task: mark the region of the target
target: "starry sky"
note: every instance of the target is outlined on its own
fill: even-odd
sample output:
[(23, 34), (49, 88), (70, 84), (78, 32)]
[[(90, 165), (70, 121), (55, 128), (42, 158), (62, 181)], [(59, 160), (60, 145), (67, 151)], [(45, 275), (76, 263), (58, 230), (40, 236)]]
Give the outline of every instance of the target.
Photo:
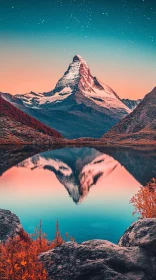
[(114, 89), (121, 98), (126, 97), (134, 99), (141, 98), (153, 88), (156, 84), (156, 0), (26, 0), (0, 0), (0, 60), (1, 64), (0, 71), (0, 91), (14, 93), (25, 93), (31, 91), (41, 92), (52, 90), (58, 80), (66, 70), (74, 55), (79, 54), (86, 60), (90, 67), (91, 73)]

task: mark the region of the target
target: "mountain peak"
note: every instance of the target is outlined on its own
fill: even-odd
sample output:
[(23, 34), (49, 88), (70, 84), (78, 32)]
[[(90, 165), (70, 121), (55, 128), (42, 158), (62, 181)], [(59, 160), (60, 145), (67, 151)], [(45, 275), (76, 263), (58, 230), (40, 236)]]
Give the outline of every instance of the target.
[(77, 66), (80, 70), (81, 65), (84, 65), (88, 70), (89, 68), (87, 63), (80, 55), (76, 54), (73, 58), (73, 60), (71, 64), (70, 65), (76, 66), (77, 69)]
[(79, 62), (87, 64), (86, 62), (80, 55), (76, 54), (73, 58), (73, 62)]
[(79, 54), (76, 54), (73, 59), (73, 62), (79, 60), (79, 61), (83, 59), (82, 58)]
[(60, 79), (56, 85), (55, 91), (59, 91), (63, 89), (64, 88), (68, 88), (69, 90), (69, 86), (72, 89), (74, 89), (79, 83), (82, 76), (83, 75), (84, 77), (86, 73), (86, 76), (88, 76), (90, 75), (90, 71), (88, 66), (86, 62), (81, 56), (77, 54), (73, 57), (73, 61), (69, 64), (69, 66), (67, 70), (64, 74), (62, 78)]
[(102, 111), (106, 109), (112, 111), (114, 115), (119, 110), (124, 116), (131, 111), (120, 99), (112, 89), (105, 84), (100, 81), (92, 75), (87, 63), (81, 56), (77, 54), (73, 57), (73, 61), (70, 63), (68, 68), (61, 79), (57, 83), (55, 88), (53, 91), (52, 99), (55, 103), (59, 101), (59, 105), (65, 100), (69, 97), (75, 98), (76, 103), (80, 104), (86, 102), (87, 107), (89, 103), (93, 108), (98, 105), (98, 110)]

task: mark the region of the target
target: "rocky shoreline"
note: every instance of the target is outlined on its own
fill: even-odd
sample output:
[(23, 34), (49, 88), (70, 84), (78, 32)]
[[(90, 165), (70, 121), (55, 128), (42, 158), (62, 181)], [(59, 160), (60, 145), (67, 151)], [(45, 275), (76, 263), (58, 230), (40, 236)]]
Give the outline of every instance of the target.
[(50, 279), (83, 280), (152, 280), (156, 279), (156, 218), (150, 219), (141, 219), (131, 225), (126, 231), (120, 239), (118, 245), (105, 240), (91, 240), (78, 244), (75, 242), (69, 242), (65, 243), (61, 246), (40, 255), (40, 259), (44, 264), (50, 278)]
[[(105, 240), (91, 240), (79, 244), (75, 242), (67, 242), (62, 245), (40, 255), (39, 259), (44, 265), (48, 273), (49, 279), (70, 280), (147, 280), (156, 280), (156, 218), (150, 218), (146, 219), (140, 219), (129, 227), (121, 237), (117, 245)], [(9, 238), (15, 236), (20, 231), (22, 227), (17, 216), (9, 211), (0, 209), (0, 241), (4, 242)]]

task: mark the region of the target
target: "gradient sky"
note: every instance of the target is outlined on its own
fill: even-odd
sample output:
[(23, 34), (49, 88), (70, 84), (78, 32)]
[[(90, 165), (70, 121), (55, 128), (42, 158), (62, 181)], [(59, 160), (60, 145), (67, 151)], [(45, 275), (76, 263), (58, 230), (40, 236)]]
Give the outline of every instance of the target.
[(17, 0), (0, 0), (0, 59), (1, 63), (0, 72), (0, 91), (14, 93), (23, 93), (31, 91), (35, 91), (40, 92), (52, 90), (58, 80), (66, 70), (74, 55), (79, 54), (87, 61), (91, 69), (92, 74), (96, 76), (115, 90), (120, 97), (137, 98), (141, 98), (156, 86), (156, 0), (150, 0), (88, 0), (29, 0), (25, 1)]

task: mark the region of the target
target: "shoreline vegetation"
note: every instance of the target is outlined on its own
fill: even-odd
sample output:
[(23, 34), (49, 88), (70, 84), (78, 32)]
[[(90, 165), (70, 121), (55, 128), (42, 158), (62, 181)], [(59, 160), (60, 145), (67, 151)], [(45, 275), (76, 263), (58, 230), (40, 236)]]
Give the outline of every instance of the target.
[(133, 205), (134, 209), (133, 216), (134, 214), (138, 214), (142, 217), (140, 218), (156, 218), (156, 178), (152, 178), (150, 182), (145, 186), (140, 186), (140, 188), (138, 192), (131, 198), (130, 203)]
[[(53, 241), (49, 241), (46, 236), (42, 230), (42, 223), (41, 221), (39, 227), (36, 227), (34, 234), (28, 235), (22, 227), (15, 235), (0, 243), (0, 272), (1, 280), (19, 280), (24, 279), (35, 280), (39, 280), (56, 279), (54, 278), (49, 278), (49, 271), (46, 270), (47, 264), (49, 259), (48, 254), (53, 254), (53, 249), (57, 248), (64, 244), (69, 240), (74, 242), (70, 245), (73, 246), (80, 246), (75, 243), (73, 238), (69, 238), (68, 233), (66, 233), (64, 240), (60, 234), (58, 222), (56, 222), (56, 230), (55, 237)], [(144, 187), (140, 187), (139, 191), (134, 195), (130, 201), (134, 207), (134, 214), (136, 213), (140, 214), (141, 222), (138, 221), (134, 223), (125, 231), (124, 235), (120, 238), (119, 245), (112, 245), (115, 246), (125, 246), (124, 243), (127, 237), (130, 243), (129, 236), (131, 236), (129, 232), (134, 231), (135, 235), (136, 234), (134, 229), (135, 227), (139, 229), (138, 223), (144, 224), (144, 220), (145, 222), (147, 231), (148, 218), (153, 228), (154, 227), (152, 218), (156, 218), (156, 178), (154, 178)], [(83, 246), (84, 243), (97, 242), (93, 240), (82, 243)], [(132, 242), (137, 242), (137, 235)], [(109, 243), (108, 241), (98, 241), (100, 242)], [(50, 262), (50, 267), (53, 266), (53, 262)], [(64, 247), (70, 246), (69, 243)], [(148, 279), (154, 279), (153, 277)], [(59, 265), (59, 260), (57, 265)]]
[[(39, 227), (35, 228), (34, 234), (30, 235), (25, 232), (22, 227), (19, 232), (14, 237), (10, 238), (4, 243), (0, 243), (0, 280), (19, 280), (23, 279), (36, 280), (46, 280), (48, 276), (46, 271), (42, 263), (38, 259), (39, 254), (46, 252), (54, 248), (63, 244), (64, 242), (60, 233), (59, 229), (58, 222), (56, 222), (56, 232), (55, 237), (53, 241), (49, 241), (46, 236), (42, 231), (42, 225), (41, 221)], [(68, 236), (68, 234), (65, 235)]]

